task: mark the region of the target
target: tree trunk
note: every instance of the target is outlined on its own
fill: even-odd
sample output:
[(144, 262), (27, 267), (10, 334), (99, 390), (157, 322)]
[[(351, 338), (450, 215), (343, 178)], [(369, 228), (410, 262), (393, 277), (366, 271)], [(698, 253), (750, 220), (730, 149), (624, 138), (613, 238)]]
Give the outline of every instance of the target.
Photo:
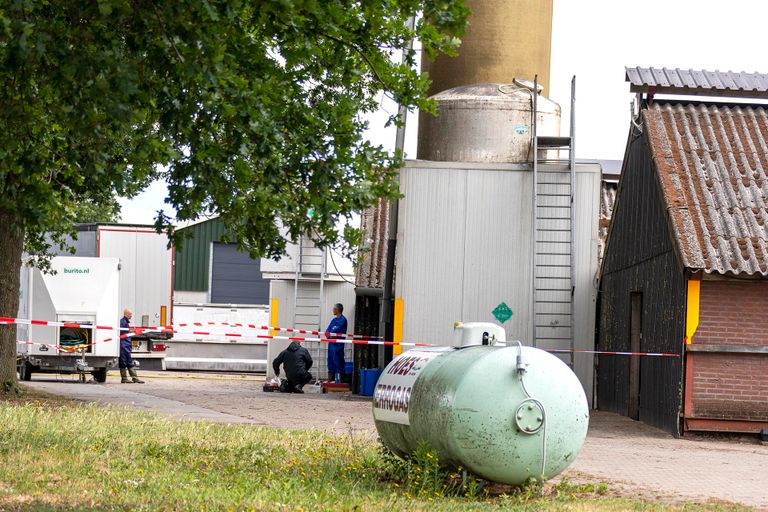
[[(14, 318), (18, 315), (20, 286), (20, 266), (23, 247), (23, 231), (20, 226), (20, 219), (15, 212), (0, 210), (0, 317), (9, 317)], [(4, 389), (15, 387), (16, 379), (16, 325), (0, 325), (0, 393)]]

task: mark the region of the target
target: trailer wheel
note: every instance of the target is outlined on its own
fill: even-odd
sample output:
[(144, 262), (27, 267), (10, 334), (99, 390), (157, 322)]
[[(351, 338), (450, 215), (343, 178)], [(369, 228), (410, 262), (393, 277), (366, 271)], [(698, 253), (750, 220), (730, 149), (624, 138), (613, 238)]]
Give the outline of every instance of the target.
[(107, 378), (107, 369), (105, 366), (104, 368), (100, 368), (92, 372), (92, 375), (94, 379), (97, 383), (102, 383), (106, 382)]
[(29, 363), (25, 361), (19, 367), (19, 374), (20, 380), (25, 381), (30, 381), (32, 376), (32, 367)]

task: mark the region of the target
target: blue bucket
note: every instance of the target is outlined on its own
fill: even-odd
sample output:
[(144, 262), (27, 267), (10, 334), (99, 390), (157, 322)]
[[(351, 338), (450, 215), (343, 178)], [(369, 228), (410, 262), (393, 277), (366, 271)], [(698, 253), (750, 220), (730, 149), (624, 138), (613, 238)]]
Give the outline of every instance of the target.
[(354, 369), (354, 363), (350, 361), (351, 362), (345, 362), (345, 364), (344, 373), (348, 375), (353, 373)]
[(360, 395), (365, 396), (373, 396), (374, 390), (379, 377), (384, 370), (378, 369), (366, 369), (362, 368), (360, 372)]

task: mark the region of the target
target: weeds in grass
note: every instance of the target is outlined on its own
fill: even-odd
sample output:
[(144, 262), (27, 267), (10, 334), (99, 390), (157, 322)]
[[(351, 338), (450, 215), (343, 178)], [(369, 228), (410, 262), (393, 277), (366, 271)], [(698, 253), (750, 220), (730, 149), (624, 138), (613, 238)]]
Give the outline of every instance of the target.
[(423, 443), (407, 458), (400, 458), (384, 447), (379, 450), (382, 471), (380, 476), (384, 482), (389, 481), (397, 493), (409, 499), (414, 497), (423, 498), (431, 501), (437, 497), (456, 496), (457, 492), (451, 481), (449, 473), (440, 463), (436, 453), (429, 448), (428, 444)]
[(576, 484), (567, 479), (563, 479), (557, 484), (552, 487), (551, 492), (558, 497), (570, 496), (582, 494), (590, 494), (605, 495), (608, 491), (608, 484), (604, 482)]
[(116, 408), (50, 402), (31, 398), (27, 400), (0, 401), (0, 510), (267, 510), (284, 511), (307, 510), (477, 510), (507, 508), (519, 510), (562, 509), (578, 503), (579, 510), (606, 510), (634, 508), (637, 503), (599, 497), (606, 491), (604, 485), (560, 483), (547, 495), (538, 483), (498, 494), (473, 476), (442, 467), (435, 453), (424, 444), (406, 461), (384, 451), (370, 436), (255, 427), (169, 420)]
[(414, 452), (405, 458), (400, 458), (384, 447), (380, 449), (381, 464), (383, 480), (391, 482), (399, 494), (409, 499), (422, 498), (429, 500), (437, 498), (462, 497), (472, 499), (488, 499), (498, 495), (502, 501), (513, 501), (519, 505), (534, 502), (548, 496), (559, 498), (567, 498), (574, 495), (605, 494), (607, 487), (606, 483), (594, 484), (572, 484), (565, 479), (546, 493), (544, 485), (533, 477), (520, 486), (507, 486), (495, 484), (491, 487), (485, 486), (486, 482), (460, 467), (451, 470), (442, 465), (436, 452), (426, 443), (421, 443)]

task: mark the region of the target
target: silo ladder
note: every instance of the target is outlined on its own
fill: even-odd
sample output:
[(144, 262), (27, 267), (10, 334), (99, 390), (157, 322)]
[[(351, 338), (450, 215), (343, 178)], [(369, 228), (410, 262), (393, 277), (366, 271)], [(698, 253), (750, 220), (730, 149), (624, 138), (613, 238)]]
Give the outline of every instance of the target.
[[(538, 136), (537, 131), (537, 117), (538, 83), (534, 85), (533, 98), (534, 105), (532, 118), (533, 152), (533, 189), (532, 308), (533, 347), (570, 351), (558, 355), (573, 369), (574, 331), (574, 241), (573, 236), (575, 180), (575, 77), (573, 77), (571, 87), (570, 136)], [(562, 152), (567, 152), (567, 158), (560, 157)]]

